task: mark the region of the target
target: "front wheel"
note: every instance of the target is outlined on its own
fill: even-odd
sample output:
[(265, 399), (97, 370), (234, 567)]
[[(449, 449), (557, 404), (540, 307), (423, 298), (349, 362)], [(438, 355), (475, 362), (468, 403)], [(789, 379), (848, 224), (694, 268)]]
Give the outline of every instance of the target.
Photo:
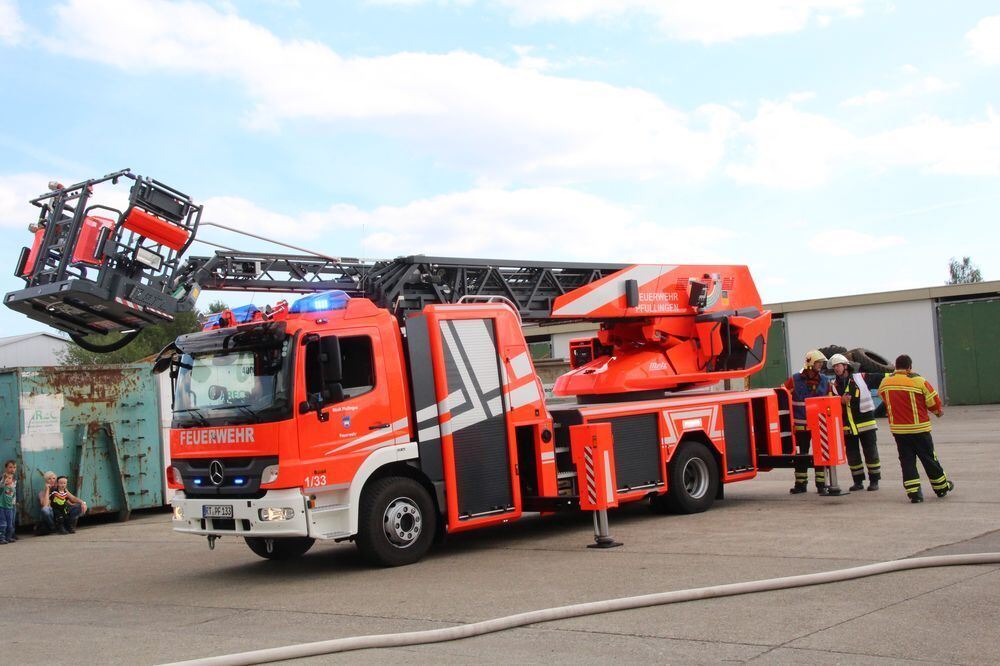
[(314, 539), (306, 537), (280, 538), (269, 539), (262, 537), (245, 537), (246, 544), (255, 554), (263, 558), (274, 560), (284, 560), (297, 558), (306, 553), (314, 543)]
[(653, 498), (651, 505), (654, 510), (660, 513), (691, 514), (705, 511), (711, 507), (718, 492), (719, 482), (718, 466), (714, 457), (703, 443), (690, 441), (683, 444), (668, 464), (668, 493)]
[(376, 481), (364, 491), (359, 508), (359, 521), (356, 542), (363, 557), (370, 563), (389, 567), (410, 564), (419, 561), (428, 550), (434, 538), (436, 526), (436, 515), (433, 502), (428, 492), (419, 482), (407, 477), (389, 477)]

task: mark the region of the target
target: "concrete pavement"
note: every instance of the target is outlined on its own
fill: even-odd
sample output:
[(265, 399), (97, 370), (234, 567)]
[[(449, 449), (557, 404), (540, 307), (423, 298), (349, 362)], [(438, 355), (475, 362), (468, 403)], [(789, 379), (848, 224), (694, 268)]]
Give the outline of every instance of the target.
[[(212, 553), (203, 540), (170, 532), (168, 514), (147, 514), (128, 523), (85, 524), (76, 536), (23, 537), (16, 545), (0, 546), (0, 577), (6, 600), (0, 606), (3, 655), (15, 663), (148, 664), (345, 636), (436, 628), (563, 604), (819, 571), (927, 554), (1000, 551), (1000, 493), (996, 492), (1000, 433), (1000, 406), (950, 408), (934, 432), (940, 460), (959, 488), (941, 501), (925, 486), (926, 503), (913, 506), (904, 498), (895, 447), (882, 421), (879, 442), (885, 476), (880, 492), (859, 492), (839, 498), (787, 494), (792, 471), (779, 470), (727, 487), (727, 499), (703, 515), (656, 517), (640, 506), (611, 512), (612, 533), (625, 547), (607, 551), (588, 550), (592, 524), (586, 515), (528, 520), (508, 527), (452, 537), (418, 565), (381, 571), (365, 568), (352, 545), (318, 545), (298, 562), (274, 563), (258, 559), (237, 539), (225, 538)], [(999, 663), (997, 600), (1000, 596), (1000, 565), (903, 572), (831, 585), (636, 610), (549, 623), (463, 641), (411, 648), (362, 652), (304, 660), (311, 663), (406, 661), (410, 663), (606, 663), (611, 660), (683, 663), (750, 662), (764, 664)], [(840, 468), (842, 486), (849, 485), (847, 468)]]

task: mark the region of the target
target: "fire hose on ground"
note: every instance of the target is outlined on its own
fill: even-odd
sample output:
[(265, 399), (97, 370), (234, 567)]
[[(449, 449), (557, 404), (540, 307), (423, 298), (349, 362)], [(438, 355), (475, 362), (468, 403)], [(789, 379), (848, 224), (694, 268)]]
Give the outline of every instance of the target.
[(1000, 564), (1000, 553), (966, 554), (924, 557), (890, 561), (824, 572), (650, 594), (577, 604), (538, 610), (467, 624), (431, 630), (349, 637), (264, 649), (175, 663), (167, 666), (232, 666), (264, 663), (365, 649), (403, 647), (463, 639), (539, 623), (605, 613), (676, 603), (833, 583), (900, 571), (934, 567)]

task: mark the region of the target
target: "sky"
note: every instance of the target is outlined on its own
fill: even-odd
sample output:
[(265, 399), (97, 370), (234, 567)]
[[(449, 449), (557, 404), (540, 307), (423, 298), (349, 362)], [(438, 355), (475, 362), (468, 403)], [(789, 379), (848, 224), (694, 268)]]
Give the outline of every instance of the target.
[[(0, 0), (0, 248), (12, 268), (37, 211), (27, 203), (52, 181), (74, 182), (127, 167), (184, 191), (205, 205), (205, 218), (333, 256), (384, 258), (413, 254), (464, 257), (624, 263), (728, 263), (749, 265), (765, 303), (944, 284), (950, 257), (971, 256), (987, 280), (1000, 278), (1000, 9), (995, 2), (823, 0), (348, 0), (61, 1)], [(4, 336), (42, 330), (42, 326), (3, 308), (0, 323)], [(245, 250), (268, 249), (257, 242), (207, 228), (201, 237)], [(24, 285), (7, 270), (0, 280), (3, 293)], [(239, 294), (227, 296), (234, 306), (252, 299)], [(196, 243), (190, 255), (213, 251)]]

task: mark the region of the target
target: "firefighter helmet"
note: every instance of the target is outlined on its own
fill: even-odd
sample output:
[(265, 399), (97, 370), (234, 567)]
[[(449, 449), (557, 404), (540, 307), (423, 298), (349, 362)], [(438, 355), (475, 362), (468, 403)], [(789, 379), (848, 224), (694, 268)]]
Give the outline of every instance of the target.
[(834, 365), (839, 364), (843, 364), (849, 368), (851, 367), (850, 361), (843, 355), (838, 353), (831, 356), (828, 361), (828, 367), (832, 369)]
[(806, 353), (805, 360), (805, 368), (811, 368), (815, 362), (820, 361), (825, 363), (827, 360), (826, 356), (818, 350), (812, 350)]

